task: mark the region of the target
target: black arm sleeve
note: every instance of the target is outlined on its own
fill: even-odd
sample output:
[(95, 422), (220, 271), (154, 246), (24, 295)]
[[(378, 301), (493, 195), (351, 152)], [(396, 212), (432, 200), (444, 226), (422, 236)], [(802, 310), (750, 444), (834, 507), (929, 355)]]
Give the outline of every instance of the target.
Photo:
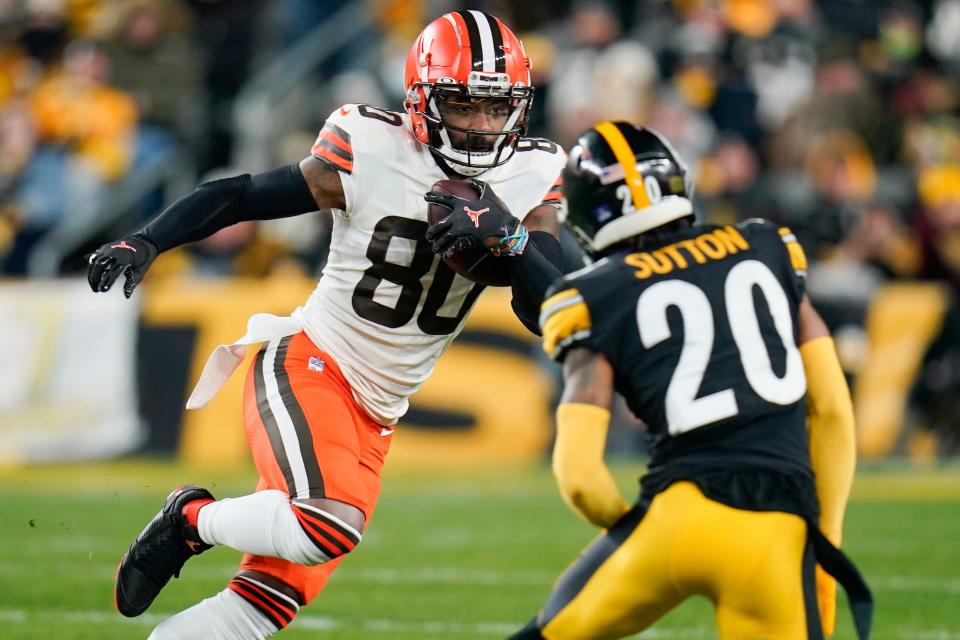
[(292, 164), (252, 176), (248, 174), (205, 183), (167, 208), (138, 233), (154, 243), (161, 252), (186, 243), (206, 238), (221, 229), (241, 221), (274, 219), (299, 215), (318, 210), (317, 204), (298, 165)]
[(518, 319), (532, 332), (540, 336), (539, 319), (540, 307), (546, 291), (552, 283), (562, 276), (561, 268), (563, 256), (560, 245), (555, 237), (545, 231), (532, 231), (527, 247), (521, 255), (508, 258), (508, 271), (510, 276), (513, 296), (512, 307)]

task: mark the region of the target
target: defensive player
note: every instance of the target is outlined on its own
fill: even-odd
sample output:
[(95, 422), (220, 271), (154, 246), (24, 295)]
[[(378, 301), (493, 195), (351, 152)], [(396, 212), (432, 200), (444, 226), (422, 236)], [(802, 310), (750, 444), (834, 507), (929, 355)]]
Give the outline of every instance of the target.
[[(360, 542), (380, 491), (380, 473), (395, 424), (408, 408), (408, 398), (432, 372), (434, 364), (460, 330), (482, 287), (454, 273), (434, 254), (482, 244), (504, 261), (513, 286), (513, 306), (519, 318), (534, 330), (545, 289), (560, 275), (557, 210), (564, 151), (548, 140), (523, 138), (533, 93), (529, 61), (519, 40), (500, 20), (477, 10), (448, 13), (427, 26), (413, 45), (405, 66), (405, 113), (359, 104), (343, 105), (329, 116), (309, 156), (297, 165), (207, 183), (171, 206), (137, 234), (106, 244), (91, 256), (88, 277), (94, 291), (107, 291), (122, 272), (128, 297), (158, 253), (242, 220), (280, 218), (333, 208), (334, 222), (330, 254), (316, 291), (288, 318), (254, 315), (243, 338), (214, 352), (187, 405), (192, 409), (205, 405), (241, 360), (246, 345), (265, 341), (247, 375), (244, 399), (244, 428), (261, 479), (254, 494), (216, 502), (207, 490), (192, 486), (177, 489), (124, 555), (116, 578), (116, 606), (124, 616), (139, 616), (190, 557), (218, 543), (245, 552), (239, 572), (224, 591), (158, 625), (151, 639), (265, 638), (288, 625), (299, 609), (315, 597), (338, 562)], [(426, 194), (436, 181), (451, 177), (481, 179), (482, 194), (470, 201), (432, 192), (427, 197), (451, 208), (451, 216), (428, 231)]]
[[(605, 530), (557, 582), (544, 609), (515, 639), (583, 640), (629, 636), (646, 628), (687, 597), (698, 594), (712, 599), (719, 636), (726, 639), (816, 639), (833, 628), (836, 583), (826, 573), (818, 577), (821, 618), (816, 602), (815, 562), (846, 586), (861, 638), (868, 634), (872, 606), (869, 592), (853, 565), (832, 545), (840, 543), (843, 515), (854, 471), (853, 419), (848, 390), (829, 333), (804, 292), (806, 257), (790, 231), (758, 219), (725, 227), (695, 224), (685, 166), (668, 143), (654, 132), (623, 122), (605, 122), (585, 132), (571, 152), (563, 177), (569, 224), (597, 262), (558, 281), (543, 305), (540, 319), (546, 353), (563, 363), (565, 386), (558, 412), (553, 468), (562, 496), (577, 513)], [(615, 389), (650, 429), (651, 459), (638, 502), (630, 507), (619, 494), (602, 457)]]

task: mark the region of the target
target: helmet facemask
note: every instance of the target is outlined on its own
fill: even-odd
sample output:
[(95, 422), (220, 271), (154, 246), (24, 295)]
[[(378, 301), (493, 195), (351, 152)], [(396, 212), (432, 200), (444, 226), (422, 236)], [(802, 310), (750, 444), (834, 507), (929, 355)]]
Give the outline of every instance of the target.
[[(436, 82), (419, 82), (414, 84), (408, 93), (408, 101), (425, 121), (431, 149), (461, 175), (473, 176), (493, 167), (501, 165), (511, 158), (517, 142), (525, 132), (533, 93), (533, 87), (511, 84), (507, 73), (470, 72), (467, 84), (458, 83), (451, 78), (441, 78)], [(470, 105), (490, 111), (488, 118), (494, 122), (494, 130), (487, 131), (456, 125), (456, 106), (466, 109)], [(474, 118), (467, 109), (465, 119), (470, 120)]]

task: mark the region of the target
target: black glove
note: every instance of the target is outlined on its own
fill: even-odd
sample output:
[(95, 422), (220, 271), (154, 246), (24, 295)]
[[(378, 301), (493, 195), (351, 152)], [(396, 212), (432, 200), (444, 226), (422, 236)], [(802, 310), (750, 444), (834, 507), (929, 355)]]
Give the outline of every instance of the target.
[(433, 252), (447, 258), (468, 248), (487, 250), (497, 255), (504, 253), (515, 255), (521, 254), (528, 234), (519, 219), (514, 216), (486, 182), (478, 180), (471, 180), (480, 193), (476, 199), (467, 199), (441, 191), (429, 191), (423, 196), (427, 202), (450, 208), (451, 214), (429, 227), (426, 232), (426, 239), (431, 243)]
[(94, 292), (107, 292), (122, 272), (126, 278), (123, 291), (126, 298), (130, 298), (135, 288), (142, 280), (145, 273), (158, 254), (157, 246), (143, 234), (135, 234), (103, 245), (87, 257), (88, 265), (88, 282)]

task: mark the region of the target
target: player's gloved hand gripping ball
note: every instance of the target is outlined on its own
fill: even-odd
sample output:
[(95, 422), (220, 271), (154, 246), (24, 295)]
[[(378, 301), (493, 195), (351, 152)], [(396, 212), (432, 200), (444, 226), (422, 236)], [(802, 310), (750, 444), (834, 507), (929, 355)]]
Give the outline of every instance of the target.
[[(485, 250), (496, 256), (522, 254), (529, 238), (527, 230), (502, 201), (488, 184), (479, 180), (460, 181), (443, 180), (434, 184), (431, 190), (424, 195), (425, 200), (432, 205), (429, 209), (431, 226), (426, 230), (426, 239), (431, 242), (433, 251), (446, 259), (466, 250)], [(442, 208), (449, 210), (445, 216)]]
[(124, 274), (126, 279), (123, 290), (125, 297), (129, 299), (135, 288), (142, 280), (145, 273), (158, 254), (158, 250), (152, 241), (138, 233), (103, 245), (87, 257), (88, 265), (88, 282), (93, 292), (107, 292), (120, 275)]

